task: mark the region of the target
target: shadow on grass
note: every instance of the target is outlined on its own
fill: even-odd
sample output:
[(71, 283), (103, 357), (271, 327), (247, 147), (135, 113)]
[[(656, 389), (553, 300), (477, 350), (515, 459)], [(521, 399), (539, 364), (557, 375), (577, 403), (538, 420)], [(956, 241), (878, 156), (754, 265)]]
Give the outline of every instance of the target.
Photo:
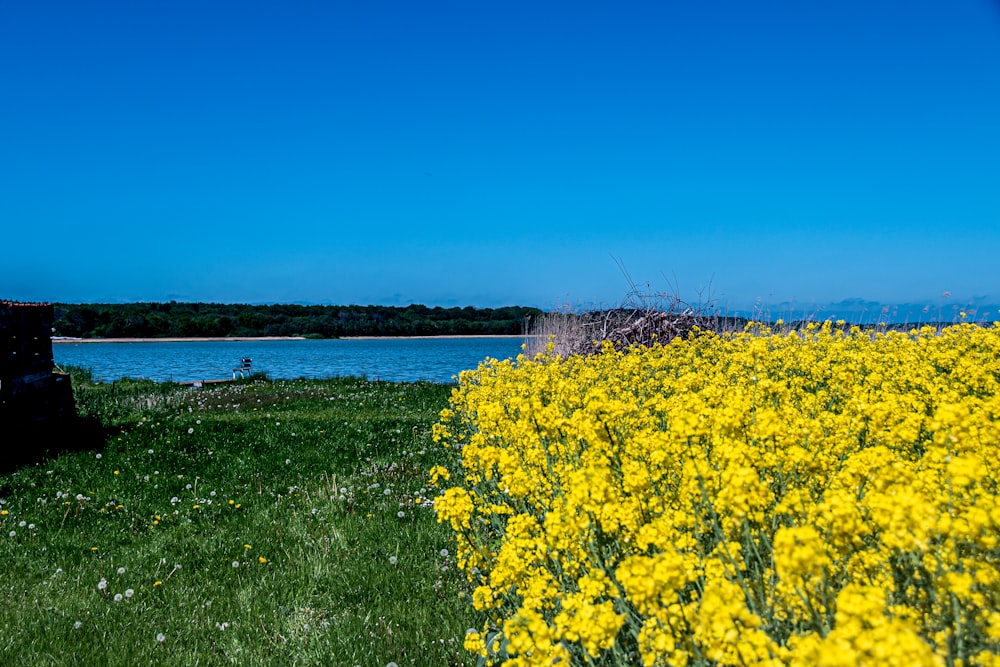
[(64, 453), (90, 450), (101, 451), (114, 430), (105, 427), (95, 418), (83, 418), (74, 416), (60, 422), (7, 419), (0, 425), (0, 429), (4, 434), (0, 448), (0, 474), (6, 474), (27, 466), (35, 465)]

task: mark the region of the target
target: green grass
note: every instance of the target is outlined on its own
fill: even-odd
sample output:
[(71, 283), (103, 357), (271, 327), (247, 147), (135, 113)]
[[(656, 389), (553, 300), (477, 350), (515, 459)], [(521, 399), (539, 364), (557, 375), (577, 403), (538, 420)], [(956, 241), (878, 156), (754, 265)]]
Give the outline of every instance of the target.
[(426, 383), (394, 384), (353, 379), (240, 382), (203, 390), (133, 381), (94, 386), (80, 372), (73, 377), (79, 413), (104, 428), (96, 448), (69, 453), (0, 477), (0, 627), (0, 663), (34, 665), (375, 665), (474, 665), (461, 646), (467, 628), (482, 625), (471, 608), (468, 586), (456, 567), (448, 529), (435, 521), (426, 471), (447, 456), (432, 446), (429, 429), (448, 400), (450, 387)]

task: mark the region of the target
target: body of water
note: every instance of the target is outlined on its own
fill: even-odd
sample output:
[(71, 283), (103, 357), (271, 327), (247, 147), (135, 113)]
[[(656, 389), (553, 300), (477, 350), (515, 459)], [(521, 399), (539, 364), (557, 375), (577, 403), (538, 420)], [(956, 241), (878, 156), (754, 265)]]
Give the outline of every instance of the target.
[(59, 343), (52, 346), (56, 366), (71, 365), (90, 369), (97, 381), (109, 382), (127, 377), (180, 382), (230, 378), (243, 357), (251, 358), (254, 372), (264, 372), (273, 379), (320, 378), (352, 376), (391, 381), (429, 381), (443, 383), (455, 382), (461, 370), (474, 369), (486, 358), (505, 359), (520, 355), (523, 339), (506, 337), (473, 338), (369, 339), (258, 341), (100, 343)]

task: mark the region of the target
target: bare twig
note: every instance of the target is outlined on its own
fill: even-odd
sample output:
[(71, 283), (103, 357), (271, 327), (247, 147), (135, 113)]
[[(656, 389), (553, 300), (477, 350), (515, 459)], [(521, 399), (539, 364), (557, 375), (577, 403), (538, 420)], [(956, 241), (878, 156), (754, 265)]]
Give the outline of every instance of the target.
[(600, 352), (608, 342), (617, 351), (636, 345), (647, 346), (666, 343), (678, 337), (686, 337), (695, 328), (714, 330), (718, 328), (718, 318), (707, 314), (712, 303), (703, 300), (700, 293), (698, 305), (690, 304), (681, 299), (677, 292), (653, 291), (648, 284), (642, 289), (637, 287), (620, 260), (618, 265), (631, 289), (620, 304), (613, 308), (592, 310), (581, 313), (561, 312), (549, 313), (529, 324), (527, 349), (529, 356), (548, 351), (548, 344), (552, 344), (551, 353), (564, 358), (574, 355), (588, 355)]

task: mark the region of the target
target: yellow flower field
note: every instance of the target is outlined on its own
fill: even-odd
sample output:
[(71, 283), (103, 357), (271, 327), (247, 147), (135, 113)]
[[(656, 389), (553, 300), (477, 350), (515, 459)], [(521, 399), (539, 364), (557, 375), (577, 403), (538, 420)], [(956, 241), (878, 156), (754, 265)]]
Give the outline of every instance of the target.
[(460, 465), (435, 470), (437, 518), (454, 528), (459, 562), (474, 585), (473, 604), (490, 617), (483, 628), (466, 636), (466, 646), (490, 664), (793, 665), (1000, 665), (1000, 507), (997, 483), (1000, 461), (1000, 329), (963, 324), (947, 328), (877, 333), (828, 322), (790, 331), (757, 330), (731, 334), (700, 333), (666, 344), (564, 359), (548, 355), (485, 364), (464, 374), (435, 430), (435, 441), (460, 453)]

